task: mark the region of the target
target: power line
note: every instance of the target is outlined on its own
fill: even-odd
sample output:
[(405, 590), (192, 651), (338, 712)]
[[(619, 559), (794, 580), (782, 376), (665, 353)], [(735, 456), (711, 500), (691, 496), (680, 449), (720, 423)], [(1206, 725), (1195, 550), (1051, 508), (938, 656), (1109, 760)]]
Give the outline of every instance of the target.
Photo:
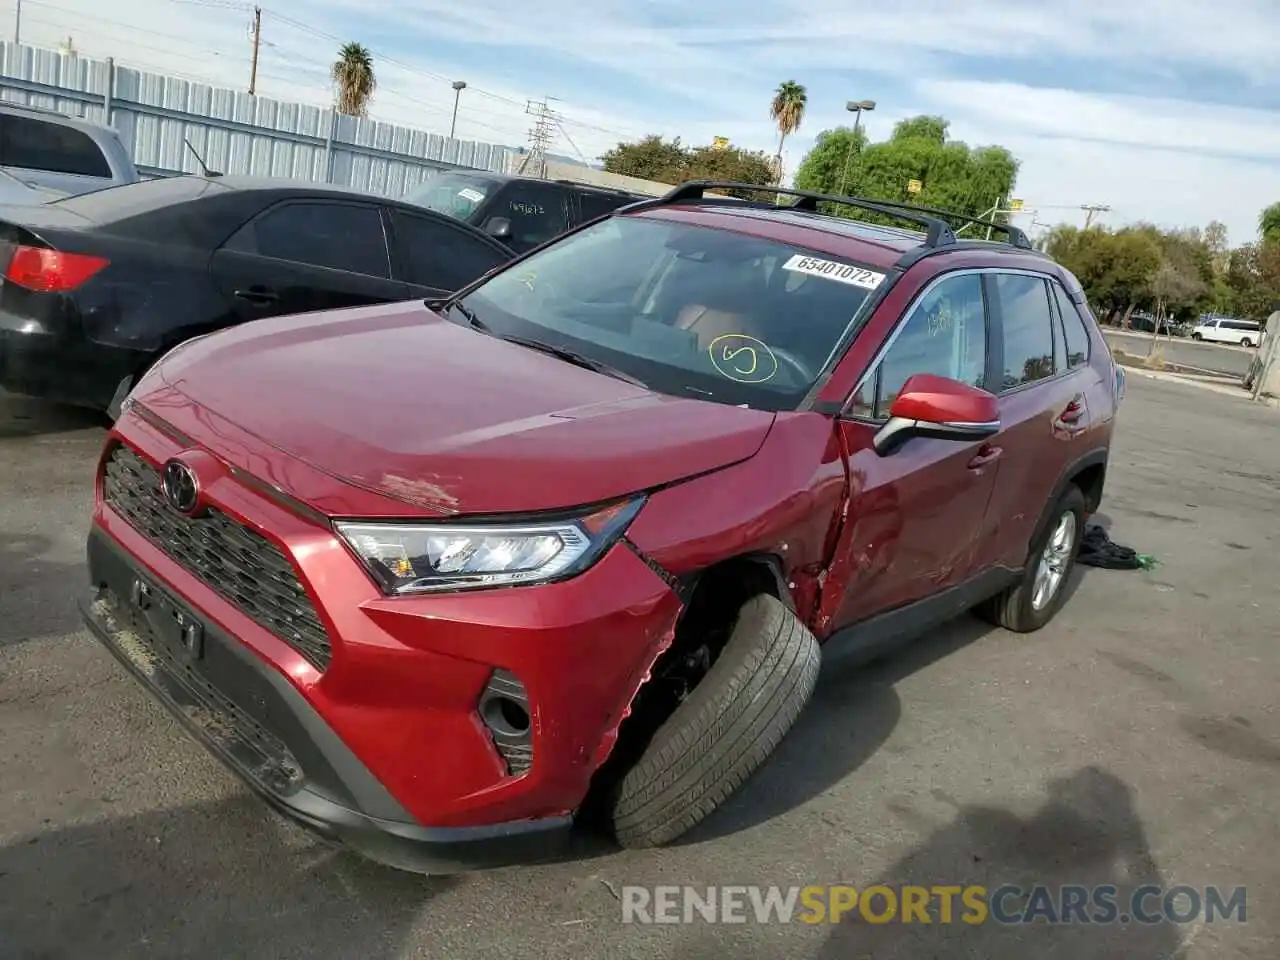
[(1104, 212), (1108, 212), (1112, 209), (1109, 205), (1089, 204), (1083, 204), (1079, 207), (1086, 212), (1086, 218), (1084, 227), (1087, 231), (1091, 225), (1095, 214)]

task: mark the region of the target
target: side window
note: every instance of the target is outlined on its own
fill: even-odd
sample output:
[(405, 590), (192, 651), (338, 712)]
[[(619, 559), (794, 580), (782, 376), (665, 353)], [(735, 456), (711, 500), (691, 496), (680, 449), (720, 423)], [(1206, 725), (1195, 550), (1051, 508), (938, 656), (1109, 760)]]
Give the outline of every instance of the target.
[(109, 179), (113, 174), (102, 151), (90, 136), (72, 127), (57, 123), (8, 114), (0, 114), (0, 165), (4, 166)]
[(609, 213), (622, 206), (633, 202), (632, 198), (626, 196), (584, 191), (577, 194), (581, 211), (581, 222), (586, 222)]
[(552, 184), (533, 181), (512, 181), (489, 212), (488, 216), (504, 216), (510, 219), (512, 227), (511, 244), (518, 249), (527, 250), (564, 232), (568, 228), (566, 204), (568, 197), (563, 189)]
[(396, 211), (393, 216), (397, 246), (405, 273), (402, 279), (414, 284), (451, 291), (459, 289), (509, 259), (500, 250), (444, 222)]
[(389, 279), (388, 255), (379, 207), (370, 205), (317, 201), (287, 202), (273, 208), (241, 229), (227, 244), (227, 248), (271, 258)]
[(890, 348), (856, 394), (848, 411), (851, 415), (879, 420), (887, 418), (890, 407), (907, 380), (915, 374), (927, 373), (948, 377), (973, 386), (984, 387), (987, 349), (987, 331), (984, 302), (980, 275), (970, 274), (943, 280), (922, 298), (899, 328)]
[(1060, 313), (1065, 337), (1065, 349), (1068, 368), (1075, 368), (1088, 362), (1090, 350), (1090, 342), (1087, 330), (1076, 306), (1064, 289), (1056, 281), (1049, 283)]
[(1001, 390), (1008, 390), (1054, 376), (1054, 335), (1046, 285), (1042, 278), (1027, 275), (996, 273), (993, 278), (1002, 318), (1004, 367)]

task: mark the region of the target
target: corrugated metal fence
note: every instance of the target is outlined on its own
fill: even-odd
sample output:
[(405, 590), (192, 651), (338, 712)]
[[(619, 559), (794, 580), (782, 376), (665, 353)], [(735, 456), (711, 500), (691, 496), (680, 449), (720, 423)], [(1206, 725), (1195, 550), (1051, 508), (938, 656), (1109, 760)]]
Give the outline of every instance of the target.
[(159, 176), (199, 172), (199, 166), (183, 142), (187, 138), (211, 168), (227, 174), (285, 177), (336, 184), (390, 197), (400, 196), (432, 171), (460, 167), (504, 171), (514, 150), (485, 142), (461, 140), (368, 119), (337, 115), (332, 109), (271, 99), (242, 92), (122, 67), (112, 61), (64, 55), (54, 50), (4, 42), (0, 44), (0, 100), (46, 108), (114, 127), (143, 175)]

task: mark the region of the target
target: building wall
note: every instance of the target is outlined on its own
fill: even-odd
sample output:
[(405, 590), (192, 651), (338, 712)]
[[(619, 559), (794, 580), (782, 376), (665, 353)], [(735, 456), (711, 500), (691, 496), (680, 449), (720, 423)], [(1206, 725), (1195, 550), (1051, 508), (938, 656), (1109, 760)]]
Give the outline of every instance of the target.
[(183, 140), (187, 138), (211, 168), (226, 174), (283, 177), (330, 183), (390, 197), (402, 195), (433, 171), (461, 167), (503, 171), (513, 150), (493, 143), (452, 139), (435, 133), (367, 119), (337, 115), (332, 109), (256, 96), (240, 91), (122, 67), (113, 62), (63, 54), (55, 50), (3, 42), (0, 46), (0, 100), (44, 108), (115, 127), (138, 169), (151, 176), (199, 172), (199, 166)]

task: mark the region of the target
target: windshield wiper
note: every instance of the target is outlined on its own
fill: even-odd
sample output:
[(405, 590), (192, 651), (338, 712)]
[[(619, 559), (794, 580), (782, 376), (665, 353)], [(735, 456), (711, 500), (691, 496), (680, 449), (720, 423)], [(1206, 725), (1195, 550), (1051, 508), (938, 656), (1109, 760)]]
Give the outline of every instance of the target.
[(551, 355), (580, 367), (618, 379), (648, 390), (648, 385), (634, 376), (595, 359), (565, 348), (548, 344), (538, 340), (514, 336), (502, 336), (503, 340)]
[(485, 333), (492, 333), (491, 329), (477, 316), (473, 310), (462, 303), (458, 301), (450, 302), (445, 301), (444, 305), (446, 309), (453, 309), (458, 311), (468, 322), (473, 328)]

